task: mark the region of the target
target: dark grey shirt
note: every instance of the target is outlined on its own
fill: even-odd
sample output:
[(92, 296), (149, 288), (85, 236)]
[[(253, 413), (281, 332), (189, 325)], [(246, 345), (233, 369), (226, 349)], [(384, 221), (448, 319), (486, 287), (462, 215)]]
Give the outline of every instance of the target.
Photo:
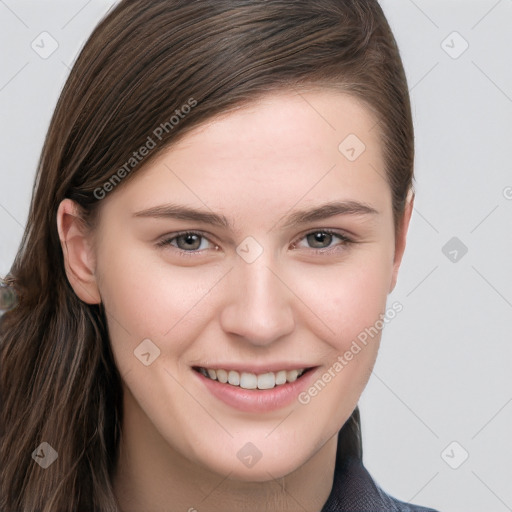
[(330, 495), (321, 512), (436, 512), (435, 510), (399, 501), (385, 493), (374, 481), (360, 459), (349, 457), (342, 460), (337, 456), (333, 486)]

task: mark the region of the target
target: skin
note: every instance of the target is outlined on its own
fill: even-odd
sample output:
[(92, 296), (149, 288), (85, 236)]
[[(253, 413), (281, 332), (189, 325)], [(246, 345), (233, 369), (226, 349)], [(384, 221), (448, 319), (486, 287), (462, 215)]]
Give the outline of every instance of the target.
[[(308, 361), (320, 378), (366, 327), (372, 326), (388, 308), (385, 300), (396, 284), (414, 199), (411, 193), (403, 216), (401, 237), (395, 237), (390, 188), (386, 182), (381, 142), (371, 112), (351, 96), (337, 92), (322, 90), (299, 94), (289, 91), (274, 93), (197, 128), (102, 200), (99, 227), (91, 234), (83, 230), (74, 204), (66, 198), (59, 207), (57, 221), (69, 280), (77, 295), (88, 304), (104, 302), (115, 361), (123, 380), (124, 401), (123, 435), (114, 486), (122, 511), (246, 511), (320, 511), (332, 488), (337, 434), (354, 409), (373, 369), (380, 342), (379, 333), (305, 406), (297, 401), (279, 410), (260, 414), (241, 412), (222, 403), (206, 390), (191, 367), (219, 361), (242, 362)], [(135, 218), (134, 212), (171, 202), (225, 215), (233, 229), (171, 218)], [(296, 210), (309, 209), (334, 200), (362, 202), (377, 210), (378, 214), (339, 215), (285, 228), (283, 218)], [(357, 134), (367, 149), (352, 163), (337, 148), (348, 134)], [(183, 238), (161, 248), (155, 244), (183, 230), (202, 232), (192, 255), (179, 255), (189, 247)], [(161, 352), (151, 365), (145, 366), (133, 355), (137, 345), (149, 337)], [(250, 235), (264, 250), (254, 262), (248, 264), (235, 250)], [(249, 441), (262, 453), (262, 458), (250, 468), (241, 463), (236, 453)], [(352, 238), (350, 245), (335, 236), (320, 238), (320, 246), (310, 234), (327, 229), (339, 231)]]

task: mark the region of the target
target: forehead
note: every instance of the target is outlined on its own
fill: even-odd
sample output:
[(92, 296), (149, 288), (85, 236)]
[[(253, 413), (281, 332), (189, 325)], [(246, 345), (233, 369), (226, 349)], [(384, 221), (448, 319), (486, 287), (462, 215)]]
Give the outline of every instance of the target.
[(216, 150), (214, 155), (216, 159), (244, 157), (257, 159), (271, 155), (281, 160), (292, 159), (296, 155), (313, 155), (334, 150), (335, 154), (339, 151), (339, 143), (349, 135), (356, 135), (370, 151), (378, 153), (380, 149), (376, 118), (366, 105), (354, 97), (342, 92), (330, 90), (312, 90), (300, 92), (290, 91), (274, 92), (244, 106), (238, 107), (216, 117), (195, 130), (174, 146), (174, 153), (186, 152), (192, 145), (197, 157), (208, 156), (206, 151), (201, 151), (198, 155), (196, 150), (201, 146)]
[(382, 147), (374, 116), (363, 104), (347, 94), (333, 91), (310, 91), (273, 93), (245, 106), (233, 109), (194, 129), (175, 145), (163, 151), (148, 167), (141, 169), (124, 189), (110, 199), (130, 212), (168, 202), (208, 207), (245, 220), (263, 219), (261, 208), (266, 207), (268, 215), (281, 213), (299, 202), (304, 206), (322, 201), (355, 200), (373, 204), (380, 212), (389, 209), (389, 191), (385, 176)]

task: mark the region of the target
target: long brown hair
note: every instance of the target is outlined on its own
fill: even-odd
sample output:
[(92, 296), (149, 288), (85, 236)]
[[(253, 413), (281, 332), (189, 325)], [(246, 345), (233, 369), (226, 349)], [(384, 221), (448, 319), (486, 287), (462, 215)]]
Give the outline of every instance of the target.
[[(112, 356), (103, 305), (87, 305), (78, 298), (67, 280), (55, 215), (62, 199), (69, 198), (79, 204), (84, 223), (93, 230), (102, 195), (118, 189), (153, 158), (195, 127), (221, 113), (275, 90), (316, 86), (333, 88), (357, 96), (375, 114), (385, 153), (386, 175), (392, 193), (394, 220), (397, 229), (413, 179), (414, 138), (407, 84), (397, 45), (377, 0), (122, 0), (96, 27), (73, 67), (54, 112), (40, 158), (26, 229), (12, 268), (4, 280), (17, 292), (18, 305), (0, 318), (1, 463), (0, 510), (32, 512), (79, 511), (114, 512), (118, 510), (110, 479), (116, 464), (122, 414), (122, 383)], [(346, 455), (362, 457), (359, 412), (357, 408), (341, 430), (339, 441)], [(58, 452), (58, 458), (46, 470), (35, 463), (31, 453), (45, 441)], [(140, 163), (132, 160), (133, 152), (147, 143), (150, 136), (157, 145)]]

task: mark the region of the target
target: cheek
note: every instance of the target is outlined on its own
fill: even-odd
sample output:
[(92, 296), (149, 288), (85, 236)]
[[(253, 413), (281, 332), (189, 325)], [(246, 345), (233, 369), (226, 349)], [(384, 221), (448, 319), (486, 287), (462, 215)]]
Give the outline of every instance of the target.
[(386, 309), (386, 302), (392, 271), (392, 255), (388, 247), (381, 247), (380, 250), (369, 249), (358, 253), (337, 266), (313, 267), (302, 273), (302, 278), (297, 281), (297, 295), (307, 298), (306, 304), (315, 314), (317, 321), (309, 325), (311, 329), (314, 324), (319, 336), (338, 352), (343, 352), (350, 347), (351, 341), (379, 320)]
[(162, 350), (162, 355), (171, 353), (177, 355), (186, 348), (188, 341), (179, 334), (184, 324), (190, 329), (201, 329), (201, 320), (207, 312), (209, 302), (208, 297), (215, 289), (215, 285), (222, 277), (221, 269), (202, 269), (198, 267), (179, 267), (171, 265), (155, 251), (134, 248), (117, 252), (113, 246), (106, 248), (100, 266), (100, 291), (107, 314), (109, 330), (114, 352), (118, 358), (125, 358), (125, 364), (132, 364), (133, 351), (144, 339), (149, 338)]
[(386, 313), (386, 302), (392, 270), (391, 253), (386, 249), (373, 253), (360, 254), (361, 257), (335, 269), (319, 269), (302, 282), (300, 294), (308, 298), (308, 305), (323, 321), (311, 320), (307, 328), (314, 331), (318, 337), (327, 345), (325, 360), (318, 377), (306, 391), (299, 396), (299, 402), (304, 405), (311, 416), (311, 428), (314, 428), (314, 418), (320, 417), (323, 411), (331, 411), (328, 420), (328, 432), (334, 431), (347, 420), (357, 403), (369, 379), (377, 357), (382, 331), (385, 325), (383, 317)]

